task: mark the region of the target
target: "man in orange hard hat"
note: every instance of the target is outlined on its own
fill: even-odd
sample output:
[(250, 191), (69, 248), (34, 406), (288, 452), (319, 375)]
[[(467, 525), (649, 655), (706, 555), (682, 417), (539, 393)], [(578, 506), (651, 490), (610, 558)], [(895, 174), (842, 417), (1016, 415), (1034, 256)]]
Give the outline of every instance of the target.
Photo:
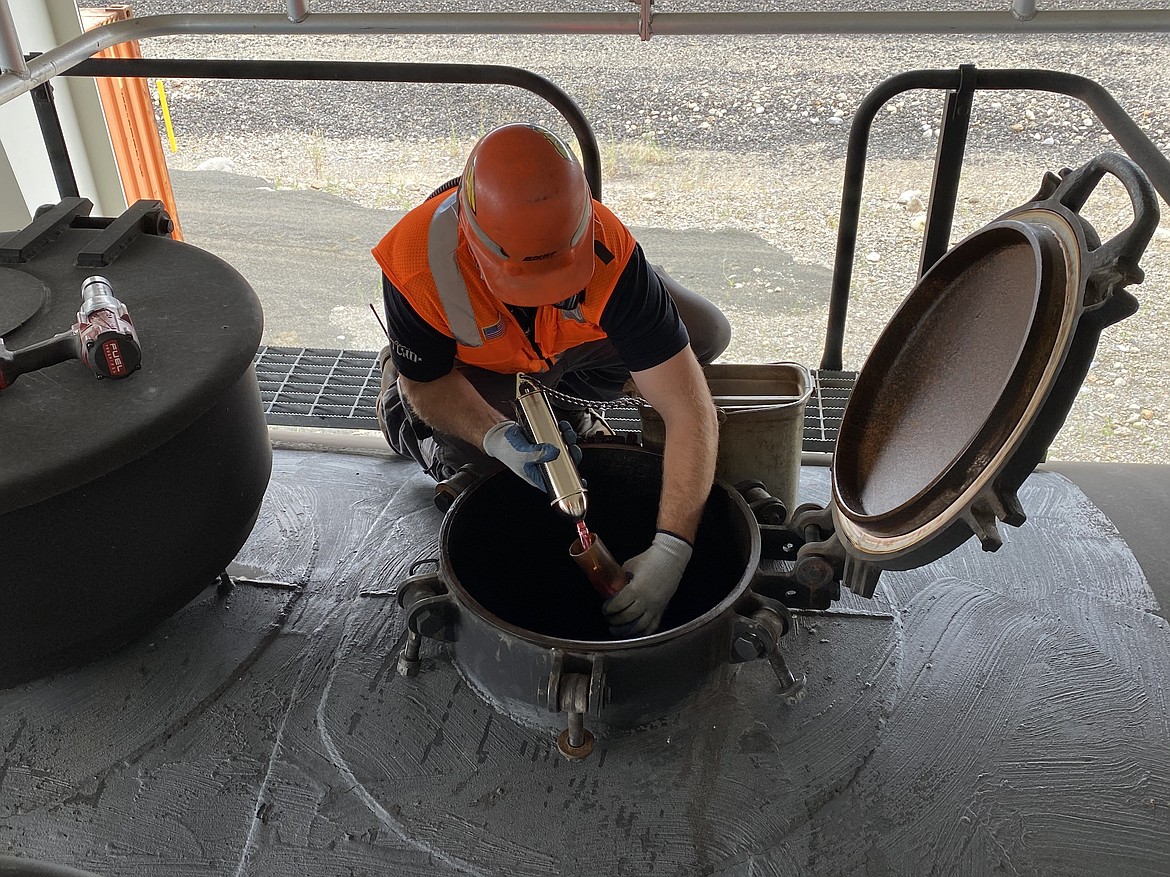
[[(684, 572), (713, 478), (718, 435), (715, 409), (700, 366), (714, 360), (730, 342), (730, 325), (717, 307), (654, 270), (626, 227), (605, 207), (593, 199), (581, 165), (563, 141), (548, 130), (532, 124), (510, 124), (489, 132), (473, 148), (462, 175), (405, 215), (372, 251), (382, 270), (389, 345), (383, 353), (383, 390), (378, 405), (380, 425), (393, 449), (418, 461), (436, 481), (448, 478), (463, 465), (495, 459), (539, 488), (538, 464), (556, 458), (555, 446), (533, 443), (510, 417), (517, 373), (533, 374), (542, 383), (581, 400), (617, 399), (631, 375), (641, 395), (659, 412), (666, 427), (662, 487), (655, 538), (645, 551), (624, 564), (632, 579), (604, 608), (613, 631), (620, 635), (642, 635), (654, 632)], [(588, 406), (571, 417), (583, 438), (607, 427)]]

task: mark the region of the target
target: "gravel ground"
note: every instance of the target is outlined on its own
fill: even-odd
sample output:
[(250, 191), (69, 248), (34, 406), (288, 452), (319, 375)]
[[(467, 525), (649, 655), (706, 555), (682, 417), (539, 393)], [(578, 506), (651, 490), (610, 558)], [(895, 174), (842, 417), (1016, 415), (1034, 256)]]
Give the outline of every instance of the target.
[[(556, 82), (583, 108), (602, 149), (604, 200), (633, 227), (748, 231), (798, 263), (832, 267), (847, 133), (858, 102), (885, 77), (907, 70), (958, 66), (1047, 68), (1088, 76), (1105, 86), (1164, 153), (1170, 153), (1170, 34), (1145, 35), (961, 36), (659, 37), (644, 43), (631, 36), (162, 38), (143, 44), (147, 56), (501, 63), (525, 67)], [(405, 210), (458, 171), (475, 137), (500, 122), (532, 117), (568, 133), (565, 124), (539, 100), (510, 87), (353, 84), (249, 83), (189, 79), (166, 84), (181, 151), (168, 158), (175, 169), (210, 167), (267, 178), (278, 188), (317, 188), (371, 208)], [(1170, 385), (1163, 341), (1170, 327), (1170, 221), (1165, 219), (1142, 261), (1148, 281), (1134, 290), (1143, 304), (1139, 314), (1106, 331), (1081, 396), (1052, 450), (1053, 458), (1169, 463)], [(888, 104), (873, 130), (845, 348), (846, 366), (856, 369), (915, 278), (941, 103), (939, 95), (915, 92)], [(955, 242), (1034, 194), (1044, 172), (1077, 165), (1116, 145), (1078, 101), (1038, 92), (981, 92), (976, 99), (954, 231)], [(746, 309), (726, 359), (743, 362), (794, 359), (814, 366), (820, 359), (827, 289), (789, 290), (768, 266), (731, 258), (720, 266), (727, 290), (755, 301), (784, 301), (784, 310)], [(313, 3), (313, 11), (533, 10), (550, 7), (515, 2), (483, 4), (354, 2)], [(1121, 187), (1107, 180), (1082, 211), (1107, 238), (1129, 224), (1129, 201)], [(143, 0), (134, 13), (257, 11), (252, 0), (206, 3)], [(703, 3), (702, 11), (795, 9), (790, 3)], [(581, 11), (621, 11), (625, 3), (557, 5)], [(689, 11), (687, 6), (662, 2), (661, 11)], [(851, 8), (898, 8), (874, 2)], [(973, 4), (934, 3), (939, 10)]]

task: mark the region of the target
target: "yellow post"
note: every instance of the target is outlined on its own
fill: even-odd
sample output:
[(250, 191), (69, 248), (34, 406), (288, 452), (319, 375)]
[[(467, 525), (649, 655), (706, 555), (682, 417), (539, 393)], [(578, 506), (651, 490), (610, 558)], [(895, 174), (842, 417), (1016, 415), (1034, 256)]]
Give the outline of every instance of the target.
[(160, 78), (156, 83), (160, 107), (168, 140), (170, 150), (173, 154), (178, 151), (177, 145), (173, 129), (163, 82)]

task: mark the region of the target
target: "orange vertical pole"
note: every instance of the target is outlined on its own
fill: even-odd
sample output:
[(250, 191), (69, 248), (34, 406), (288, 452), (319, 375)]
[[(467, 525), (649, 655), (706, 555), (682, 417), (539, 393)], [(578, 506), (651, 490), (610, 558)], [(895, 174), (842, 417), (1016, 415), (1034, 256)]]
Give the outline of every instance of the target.
[[(96, 79), (121, 181), (128, 204), (144, 198), (161, 201), (174, 222), (173, 238), (182, 240), (177, 209), (155, 117), (147, 80), (139, 78), (104, 77)], [(132, 17), (131, 8), (127, 5), (104, 6), (79, 9), (86, 30)], [(127, 41), (101, 51), (94, 57), (142, 58), (137, 41)]]

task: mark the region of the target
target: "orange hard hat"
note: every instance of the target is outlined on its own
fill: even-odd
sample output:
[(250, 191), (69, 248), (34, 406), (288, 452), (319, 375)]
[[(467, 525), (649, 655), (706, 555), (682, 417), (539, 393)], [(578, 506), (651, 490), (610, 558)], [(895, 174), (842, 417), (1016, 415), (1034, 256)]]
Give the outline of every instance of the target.
[(472, 148), (459, 187), (459, 219), (465, 239), (491, 292), (508, 305), (529, 306), (552, 304), (568, 298), (585, 288), (594, 270), (593, 212), (591, 194), (582, 167), (566, 144), (552, 132), (533, 124), (510, 124), (489, 132)]

